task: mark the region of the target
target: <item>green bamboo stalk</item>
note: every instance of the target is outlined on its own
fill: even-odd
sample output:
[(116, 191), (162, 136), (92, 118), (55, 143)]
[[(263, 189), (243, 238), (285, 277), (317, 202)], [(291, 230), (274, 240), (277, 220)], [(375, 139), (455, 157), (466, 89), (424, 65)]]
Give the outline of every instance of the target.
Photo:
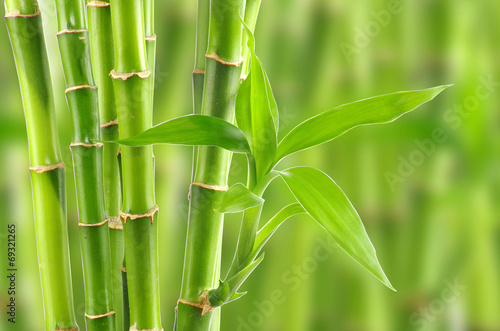
[(197, 12), (196, 35), (196, 40), (195, 57), (194, 68), (192, 76), (193, 106), (194, 114), (201, 114), (201, 109), (203, 97), (203, 90), (205, 75), (205, 70), (206, 60), (205, 55), (207, 51), (210, 7), (210, 0), (198, 0)]
[(45, 318), (45, 327), (47, 331), (57, 330), (78, 331), (74, 313), (66, 214), (65, 175), (64, 165), (61, 156), (56, 126), (54, 105), (51, 82), (40, 11), (36, 1), (16, 0), (5, 0), (6, 13), (5, 18), (10, 38), (19, 80), (25, 114), (29, 144), (30, 165), (37, 243), (37, 248), (42, 289)]
[[(257, 21), (259, 10), (260, 10), (261, 0), (246, 0), (246, 4), (245, 13), (244, 19), (245, 23), (252, 33), (254, 33)], [(247, 48), (248, 36), (244, 33), (243, 38), (242, 58), (244, 59), (243, 69), (242, 71), (245, 76), (249, 73), (249, 61), (250, 53), (248, 47)]]
[(92, 71), (89, 37), (85, 16), (84, 2), (80, 1), (69, 2), (62, 0), (56, 0), (57, 22), (59, 31), (57, 35), (66, 84), (66, 98), (72, 122), (73, 132), (73, 141), (70, 146), (72, 151), (79, 218), (80, 236), (85, 285), (86, 309), (85, 315), (87, 330), (103, 331), (116, 329), (114, 312), (108, 221), (105, 210), (103, 174), (103, 144), (93, 142), (100, 139), (100, 129), (97, 88), (94, 83)]
[[(220, 269), (220, 249), (222, 238), (223, 214), (214, 211), (219, 195), (226, 189), (231, 153), (216, 147), (199, 147), (198, 151), (194, 181), (191, 186), (190, 207), (182, 286), (176, 320), (176, 330), (183, 331), (209, 330), (215, 314), (207, 302), (207, 291), (218, 285)], [(241, 71), (241, 56), (242, 26), (240, 18), (244, 12), (244, 1), (234, 0), (229, 1), (211, 0), (210, 25), (202, 107), (202, 114), (221, 118), (229, 122), (233, 122), (235, 96), (238, 90)]]
[[(121, 216), (124, 229), (125, 253), (130, 313), (130, 330), (161, 330), (159, 290), (157, 239), (157, 214), (158, 208), (155, 203), (154, 190), (154, 176), (152, 147), (129, 147), (121, 146), (122, 181), (123, 195)], [(148, 67), (145, 37), (145, 23), (143, 2), (139, 0), (126, 0), (111, 2), (111, 11), (114, 41), (115, 67), (110, 73), (114, 81), (114, 90), (120, 130), (120, 139), (127, 138), (136, 135), (152, 126), (152, 79), (146, 79), (153, 74)], [(148, 26), (153, 23), (150, 18)]]
[[(117, 115), (115, 104), (112, 78), (108, 74), (114, 67), (114, 53), (110, 6), (109, 1), (101, 1), (89, 0), (87, 4), (87, 11), (93, 71), (98, 92), (98, 99), (101, 128), (101, 138), (105, 141), (115, 140), (119, 138)], [(103, 150), (103, 167), (105, 211), (109, 229), (111, 253), (111, 271), (113, 286), (113, 299), (117, 331), (125, 330), (129, 325), (124, 323), (123, 306), (123, 284), (122, 277), (126, 277), (126, 273), (122, 276), (122, 265), (124, 258), (123, 229), (119, 216), (121, 195), (120, 178), (118, 160), (119, 145), (110, 143), (104, 143)]]

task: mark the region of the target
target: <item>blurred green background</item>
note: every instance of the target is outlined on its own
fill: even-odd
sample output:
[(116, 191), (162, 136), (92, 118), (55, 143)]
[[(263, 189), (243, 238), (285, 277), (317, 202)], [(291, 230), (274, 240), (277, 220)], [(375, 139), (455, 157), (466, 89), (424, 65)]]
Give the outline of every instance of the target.
[[(449, 83), (456, 84), (432, 102), (388, 125), (358, 128), (325, 145), (296, 154), (280, 166), (301, 164), (322, 168), (342, 187), (363, 219), (384, 268), (398, 292), (390, 292), (330, 242), (325, 233), (307, 217), (296, 217), (284, 225), (267, 246), (264, 261), (243, 288), (249, 295), (223, 309), (222, 330), (289, 330), (396, 331), (407, 330), (500, 331), (500, 206), (500, 153), (499, 81), (500, 2), (496, 0), (350, 0), (263, 0), (256, 31), (257, 51), (268, 72), (281, 113), (280, 136), (308, 117), (343, 103), (394, 91), (424, 88)], [(1, 305), (0, 330), (43, 330), (43, 314), (37, 262), (28, 165), (28, 151), (22, 106), (14, 63), (5, 26), (0, 24), (0, 173)], [(172, 329), (174, 308), (179, 295), (187, 215), (187, 198), (191, 168), (191, 147), (156, 146), (156, 190), (160, 213), (160, 244), (162, 319), (165, 330)], [(156, 2), (157, 65), (156, 74), (155, 123), (191, 112), (191, 75), (194, 58), (196, 1), (164, 1)], [(61, 144), (67, 171), (68, 217), (76, 311), (83, 330), (84, 298), (76, 208), (71, 162), (69, 117), (64, 97), (64, 84), (57, 44), (53, 1), (42, 0), (41, 5), (53, 81)], [(6, 323), (6, 229), (12, 222), (17, 226), (18, 308), (16, 324)], [(267, 192), (263, 222), (293, 198), (277, 180)], [(232, 256), (239, 227), (240, 215), (226, 217), (223, 264), (226, 269)], [(244, 157), (236, 155), (231, 182), (241, 180), (245, 174)]]

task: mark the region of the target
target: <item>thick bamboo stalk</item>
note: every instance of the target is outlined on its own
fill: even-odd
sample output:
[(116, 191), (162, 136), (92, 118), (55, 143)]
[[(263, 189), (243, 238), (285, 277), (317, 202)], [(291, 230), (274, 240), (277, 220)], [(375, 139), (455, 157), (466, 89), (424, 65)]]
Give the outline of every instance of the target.
[(55, 114), (51, 82), (40, 11), (35, 1), (15, 0), (7, 0), (5, 4), (6, 12), (5, 16), (17, 69), (25, 114), (29, 144), (30, 166), (40, 275), (42, 287), (46, 331), (59, 330), (78, 331), (74, 313), (66, 216), (65, 173), (60, 151), (55, 119)]
[(100, 128), (97, 87), (94, 83), (90, 58), (89, 32), (86, 25), (84, 3), (80, 1), (72, 1), (56, 0), (57, 21), (59, 31), (57, 35), (66, 83), (66, 97), (73, 127), (73, 141), (70, 146), (72, 152), (78, 207), (81, 246), (85, 285), (86, 309), (85, 315), (87, 330), (103, 331), (108, 330), (115, 330), (115, 313), (113, 305), (113, 290), (111, 272), (111, 263), (108, 222), (105, 211), (103, 174), (102, 143), (96, 143), (100, 138)]
[[(157, 208), (154, 195), (154, 177), (152, 147), (129, 147), (121, 146), (121, 154), (123, 199), (121, 217), (124, 224), (125, 252), (130, 312), (130, 330), (161, 330), (160, 312), (157, 240)], [(146, 53), (143, 2), (139, 0), (123, 0), (111, 3), (111, 9), (115, 54), (115, 67), (110, 74), (114, 81), (114, 88), (121, 139), (136, 135), (152, 126), (152, 79), (147, 79), (152, 74), (148, 66)]]
[[(115, 104), (112, 78), (108, 74), (114, 67), (114, 53), (110, 6), (109, 1), (100, 1), (90, 0), (87, 4), (87, 11), (93, 71), (98, 92), (98, 99), (101, 128), (101, 138), (105, 141), (115, 140), (119, 139), (117, 115)], [(121, 193), (118, 159), (119, 145), (110, 143), (104, 143), (103, 150), (103, 167), (105, 211), (109, 229), (111, 253), (111, 271), (113, 286), (113, 299), (117, 331), (125, 330), (129, 326), (124, 327), (122, 277), (122, 265), (124, 257), (123, 228), (119, 217)]]
[[(209, 330), (215, 314), (206, 301), (206, 291), (212, 289), (218, 285), (220, 269), (220, 248), (222, 237), (223, 215), (214, 211), (219, 196), (227, 187), (227, 180), (231, 156), (229, 152), (216, 147), (199, 147), (194, 181), (191, 186), (190, 209), (181, 295), (177, 309), (176, 328), (179, 331)], [(244, 1), (234, 0), (230, 1), (215, 0), (211, 2), (210, 23), (210, 32), (206, 57), (206, 68), (202, 109), (202, 115), (219, 117), (229, 122), (233, 122), (235, 96), (238, 90), (241, 72), (241, 55), (242, 25), (240, 19), (244, 13)]]

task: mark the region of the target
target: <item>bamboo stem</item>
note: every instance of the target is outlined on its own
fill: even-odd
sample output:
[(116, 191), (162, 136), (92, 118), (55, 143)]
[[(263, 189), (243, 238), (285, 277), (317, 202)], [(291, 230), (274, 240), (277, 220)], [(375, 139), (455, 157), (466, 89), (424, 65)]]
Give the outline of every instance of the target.
[[(155, 207), (152, 147), (131, 147), (121, 146), (121, 154), (123, 198), (121, 216), (124, 224), (125, 257), (127, 266), (126, 270), (130, 311), (130, 330), (161, 330), (160, 313), (157, 240), (158, 218)], [(152, 79), (148, 79), (154, 68), (148, 68), (145, 37), (145, 23), (143, 2), (139, 0), (124, 0), (111, 3), (111, 11), (115, 53), (115, 67), (111, 74), (114, 81), (114, 89), (121, 139), (136, 135), (152, 126)]]
[[(110, 7), (109, 0), (89, 0), (87, 4), (87, 11), (93, 71), (98, 92), (98, 101), (101, 126), (101, 138), (105, 141), (115, 140), (119, 138), (117, 116), (115, 104), (112, 78), (109, 76), (109, 72), (114, 68), (113, 41)], [(123, 228), (119, 216), (121, 195), (120, 180), (117, 155), (119, 150), (119, 145), (110, 143), (104, 143), (103, 152), (103, 166), (105, 213), (108, 222), (111, 252), (111, 271), (113, 286), (113, 299), (117, 331), (125, 330), (123, 323), (123, 302), (122, 277), (121, 268), (124, 257), (123, 234)]]
[(74, 313), (66, 216), (65, 173), (61, 157), (56, 125), (53, 95), (40, 11), (36, 1), (14, 0), (5, 0), (6, 13), (5, 18), (10, 38), (19, 80), (25, 114), (29, 144), (30, 164), (37, 244), (37, 248), (45, 317), (45, 327), (46, 331), (59, 330), (78, 330)]
[(98, 94), (92, 72), (89, 35), (85, 18), (84, 2), (69, 2), (62, 0), (56, 0), (56, 7), (58, 27), (59, 31), (57, 36), (66, 83), (66, 98), (72, 122), (73, 132), (73, 142), (71, 146), (77, 198), (84, 277), (85, 282), (86, 324), (88, 331), (115, 331), (115, 314), (113, 302), (113, 290), (111, 272), (111, 262), (108, 220), (105, 210), (103, 172), (103, 144), (93, 142), (100, 139), (100, 128), (98, 102)]
[[(185, 302), (202, 303), (205, 292), (218, 286), (220, 267), (220, 249), (222, 238), (223, 214), (213, 211), (222, 192), (193, 184), (191, 188), (190, 209), (181, 297), (178, 307), (176, 322), (176, 330), (184, 331), (209, 330), (215, 313), (209, 310), (205, 311)], [(238, 91), (241, 71), (241, 55), (242, 25), (240, 19), (244, 12), (244, 1), (233, 0), (229, 1), (211, 0), (210, 31), (207, 54), (202, 109), (202, 115), (219, 117), (229, 122), (233, 122), (235, 96)], [(194, 181), (209, 185), (226, 186), (231, 157), (231, 153), (216, 147), (198, 147), (198, 153)]]

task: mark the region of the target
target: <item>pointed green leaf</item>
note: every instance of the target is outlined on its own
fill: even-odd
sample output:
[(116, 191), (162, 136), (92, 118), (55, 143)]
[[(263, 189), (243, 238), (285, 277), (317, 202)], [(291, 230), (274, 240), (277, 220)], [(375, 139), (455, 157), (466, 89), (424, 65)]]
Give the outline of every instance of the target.
[(399, 92), (378, 96), (343, 105), (322, 113), (303, 122), (294, 128), (291, 132), (287, 134), (279, 144), (276, 157), (276, 162), (288, 155), (332, 140), (349, 130), (361, 125), (388, 123), (395, 120), (404, 114), (431, 100), (450, 85), (444, 85), (423, 90)]
[(213, 117), (200, 115), (187, 115), (170, 120), (159, 124), (133, 137), (115, 141), (117, 143), (128, 146), (139, 146), (164, 143), (168, 144), (187, 145), (198, 145), (217, 146), (233, 152), (242, 153), (250, 153), (250, 148), (243, 132), (235, 126), (221, 119)]
[(306, 212), (302, 206), (298, 203), (292, 203), (282, 209), (274, 216), (258, 231), (256, 236), (255, 243), (251, 256), (252, 260), (258, 254), (270, 238), (283, 223), (289, 218), (296, 215), (301, 214)]
[(243, 211), (249, 208), (257, 206), (263, 203), (264, 199), (256, 195), (241, 183), (239, 183), (232, 186), (223, 196), (219, 204), (216, 209), (217, 212), (224, 213), (235, 213)]
[(253, 37), (249, 31), (247, 31), (249, 35), (250, 61), (250, 73), (240, 87), (236, 100), (236, 119), (238, 126), (245, 134), (249, 142), (255, 160), (257, 180), (261, 178), (268, 172), (274, 161), (276, 153), (277, 143), (277, 108), (267, 76), (259, 59), (255, 54)]
[(369, 238), (358, 214), (343, 192), (329, 176), (317, 169), (306, 167), (294, 167), (279, 173), (293, 194), (308, 214), (320, 224), (333, 238), (340, 247), (352, 258), (359, 263), (390, 289), (394, 290), (379, 264), (375, 250)]
[(263, 254), (257, 258), (257, 259), (241, 270), (229, 279), (225, 281), (221, 281), (219, 287), (209, 292), (209, 300), (213, 308), (214, 307), (218, 307), (222, 305), (235, 300), (242, 296), (244, 293), (239, 295), (235, 295), (240, 287), (244, 282), (262, 261), (265, 255)]

